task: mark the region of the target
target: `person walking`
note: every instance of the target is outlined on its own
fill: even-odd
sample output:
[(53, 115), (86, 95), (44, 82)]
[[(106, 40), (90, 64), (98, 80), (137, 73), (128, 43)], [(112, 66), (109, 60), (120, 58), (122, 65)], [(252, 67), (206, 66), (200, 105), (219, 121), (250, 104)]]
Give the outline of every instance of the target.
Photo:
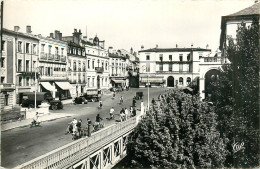
[(134, 107), (130, 106), (130, 117), (133, 117), (133, 108)]
[(123, 102), (123, 96), (121, 96), (120, 99), (120, 104), (124, 103)]
[(120, 118), (121, 122), (125, 120), (125, 111), (123, 107), (122, 110), (120, 112)]
[(127, 108), (125, 108), (125, 120), (129, 119), (128, 118), (129, 113)]
[(114, 119), (114, 108), (113, 107), (111, 108), (109, 114), (110, 112), (110, 120), (113, 119)]
[(88, 132), (88, 137), (92, 136), (91, 135), (91, 128), (90, 127), (92, 124), (91, 120), (88, 118), (87, 118)]

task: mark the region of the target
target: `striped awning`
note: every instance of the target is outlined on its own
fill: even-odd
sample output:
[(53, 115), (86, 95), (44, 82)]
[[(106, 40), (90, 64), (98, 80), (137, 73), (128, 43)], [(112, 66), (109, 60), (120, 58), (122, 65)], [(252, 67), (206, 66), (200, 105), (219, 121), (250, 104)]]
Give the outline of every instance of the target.
[(56, 90), (54, 86), (53, 86), (48, 82), (41, 82), (40, 84), (47, 90), (51, 91), (55, 91)]

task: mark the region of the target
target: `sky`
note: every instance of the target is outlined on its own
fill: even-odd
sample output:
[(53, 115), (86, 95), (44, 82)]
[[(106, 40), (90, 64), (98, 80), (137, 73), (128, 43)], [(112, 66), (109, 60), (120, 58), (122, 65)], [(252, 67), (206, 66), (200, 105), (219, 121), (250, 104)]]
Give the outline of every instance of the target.
[(219, 45), (221, 16), (229, 15), (250, 6), (254, 4), (254, 0), (173, 0), (103, 0), (9, 0), (4, 0), (4, 16), (3, 27), (12, 30), (14, 26), (20, 26), (20, 32), (26, 32), (26, 25), (32, 26), (32, 33), (46, 36), (58, 29), (65, 36), (71, 36), (74, 29), (81, 29), (83, 35), (92, 38), (97, 35), (100, 40), (105, 40), (105, 48), (111, 46), (115, 49), (125, 49), (129, 51), (131, 47), (136, 51), (140, 50), (143, 44), (144, 49), (154, 48), (157, 44), (159, 48), (168, 48), (175, 47), (177, 43), (179, 47), (191, 47), (191, 43), (195, 47), (206, 48), (207, 44), (212, 51), (216, 51)]

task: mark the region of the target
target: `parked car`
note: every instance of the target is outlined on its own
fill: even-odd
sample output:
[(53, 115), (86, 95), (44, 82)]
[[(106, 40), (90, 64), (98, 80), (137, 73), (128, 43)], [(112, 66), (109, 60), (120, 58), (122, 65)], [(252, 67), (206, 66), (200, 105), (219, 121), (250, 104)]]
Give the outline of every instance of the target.
[(136, 92), (136, 97), (134, 97), (138, 100), (139, 100), (143, 98), (143, 92)]
[[(63, 109), (63, 103), (59, 100), (54, 100), (52, 96), (45, 92), (36, 92), (36, 106), (38, 107), (42, 102), (46, 102), (50, 104), (50, 108), (53, 110), (59, 109)], [(33, 92), (25, 92), (27, 93), (23, 93), (22, 100), (22, 107), (34, 108), (35, 104), (35, 93)]]
[(88, 92), (83, 95), (86, 100), (89, 101), (96, 102), (100, 100), (101, 98), (101, 90), (99, 89), (90, 89), (86, 91)]
[(78, 96), (80, 97), (76, 97), (74, 100), (74, 103), (77, 104), (87, 104), (88, 102), (88, 100), (83, 96)]

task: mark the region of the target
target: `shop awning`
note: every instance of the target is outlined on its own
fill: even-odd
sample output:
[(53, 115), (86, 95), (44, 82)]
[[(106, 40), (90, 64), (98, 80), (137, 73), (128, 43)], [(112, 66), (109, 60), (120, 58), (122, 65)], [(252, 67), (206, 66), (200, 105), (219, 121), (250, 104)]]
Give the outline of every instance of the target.
[(55, 87), (53, 86), (48, 82), (41, 82), (40, 84), (47, 90), (51, 91), (55, 91)]
[[(163, 79), (161, 78), (149, 78), (149, 83), (163, 83)], [(148, 82), (148, 79), (147, 78), (143, 78), (142, 77), (141, 82), (146, 83)]]
[(118, 80), (114, 79), (112, 80), (116, 83), (124, 83), (126, 81), (124, 80)]
[(73, 88), (73, 86), (68, 82), (55, 82), (61, 89), (65, 90), (69, 90)]

